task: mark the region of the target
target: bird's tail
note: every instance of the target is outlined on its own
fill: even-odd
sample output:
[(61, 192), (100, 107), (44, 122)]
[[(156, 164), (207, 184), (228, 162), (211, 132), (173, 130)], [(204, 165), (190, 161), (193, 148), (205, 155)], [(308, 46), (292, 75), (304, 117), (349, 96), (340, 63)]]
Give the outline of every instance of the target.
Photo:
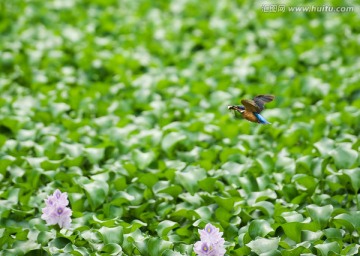
[(263, 116), (257, 113), (254, 113), (256, 117), (261, 124), (272, 124), (266, 120)]

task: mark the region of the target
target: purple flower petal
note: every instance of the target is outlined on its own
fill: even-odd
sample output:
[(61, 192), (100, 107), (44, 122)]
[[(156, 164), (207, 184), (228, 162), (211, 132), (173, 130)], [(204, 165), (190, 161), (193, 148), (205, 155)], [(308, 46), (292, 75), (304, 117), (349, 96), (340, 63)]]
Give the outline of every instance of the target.
[(202, 256), (207, 256), (214, 255), (214, 249), (211, 243), (207, 242), (200, 241), (196, 243), (195, 243), (194, 247), (194, 251), (197, 255)]
[(219, 229), (210, 224), (207, 224), (203, 230), (199, 230), (200, 237), (201, 241), (196, 242), (194, 245), (194, 252), (198, 254), (196, 255), (203, 256), (222, 256), (224, 255), (226, 251), (224, 247), (225, 240), (222, 237), (223, 232), (219, 232)]
[(224, 242), (224, 240), (222, 238), (222, 232), (219, 232), (219, 229), (210, 224), (207, 224), (203, 230), (199, 230), (199, 232), (201, 240), (208, 240), (215, 244), (223, 244)]
[(66, 207), (69, 203), (67, 199), (67, 193), (62, 193), (57, 189), (53, 194), (46, 199), (45, 198), (46, 207), (43, 208), (41, 218), (46, 221), (47, 225), (54, 225), (58, 224), (61, 228), (66, 227), (64, 228), (68, 228), (70, 227), (71, 219), (72, 212), (70, 208)]
[(61, 191), (57, 189), (57, 191), (56, 189), (53, 195), (52, 195), (56, 203), (59, 205), (67, 206), (69, 202), (68, 203), (67, 194), (66, 192), (62, 193), (61, 192)]

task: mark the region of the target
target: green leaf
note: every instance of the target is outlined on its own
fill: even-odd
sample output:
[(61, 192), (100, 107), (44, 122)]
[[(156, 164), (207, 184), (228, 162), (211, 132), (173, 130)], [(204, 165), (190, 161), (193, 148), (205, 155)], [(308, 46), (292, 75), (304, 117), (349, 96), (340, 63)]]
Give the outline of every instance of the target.
[(204, 179), (200, 181), (199, 180), (198, 186), (199, 184), (199, 188), (208, 192), (213, 192), (215, 190), (215, 186), (216, 180), (217, 179), (209, 177)]
[(269, 233), (274, 231), (268, 222), (264, 220), (255, 220), (251, 222), (249, 226), (249, 230), (248, 231), (251, 238), (254, 239), (258, 237), (264, 237), (269, 234)]
[(264, 172), (267, 173), (268, 173), (272, 171), (274, 166), (273, 157), (269, 154), (262, 154), (256, 158), (256, 160), (259, 164)]
[(113, 227), (106, 227), (104, 226), (99, 229), (99, 233), (102, 235), (103, 239), (103, 241), (105, 245), (114, 243), (117, 244), (122, 244), (123, 240), (123, 229), (121, 226)]
[(354, 169), (342, 170), (343, 173), (349, 177), (347, 178), (349, 178), (354, 191), (355, 191), (356, 194), (359, 191), (360, 187), (360, 168), (356, 168)]
[(322, 229), (329, 223), (331, 215), (333, 211), (333, 206), (331, 205), (327, 205), (322, 207), (314, 205), (308, 205), (306, 208), (309, 215), (313, 221), (319, 225)]
[(320, 240), (321, 236), (322, 238), (323, 232), (321, 231), (320, 230), (315, 232), (307, 230), (302, 230), (301, 233), (302, 241), (313, 241)]
[(229, 225), (230, 219), (231, 219), (233, 215), (228, 211), (222, 207), (218, 207), (215, 211), (215, 216), (218, 221), (219, 221), (222, 226), (227, 227)]
[(286, 222), (302, 222), (304, 219), (304, 217), (300, 214), (297, 212), (291, 211), (293, 212), (284, 212), (281, 214), (281, 218), (282, 216)]
[(262, 201), (255, 203), (253, 206), (254, 209), (258, 209), (264, 213), (265, 215), (269, 216), (273, 216), (274, 210), (274, 205), (271, 203), (267, 201)]
[(335, 223), (338, 227), (345, 226), (345, 228), (351, 232), (352, 232), (355, 230), (360, 230), (360, 211), (352, 213), (349, 214), (347, 213), (340, 214), (334, 217), (333, 221), (334, 225)]
[(323, 138), (322, 140), (315, 143), (314, 146), (319, 152), (320, 154), (325, 156), (328, 155), (329, 155), (329, 149), (330, 151), (333, 147), (334, 149), (334, 144), (335, 144), (333, 140), (328, 138)]
[(351, 150), (351, 145), (347, 144), (344, 144), (344, 146), (339, 146), (337, 147), (332, 151), (331, 152), (332, 157), (334, 158), (335, 164), (339, 169), (352, 168), (358, 158), (358, 152), (352, 149)]
[(122, 253), (122, 249), (120, 245), (113, 243), (109, 243), (107, 244), (103, 247), (102, 247), (101, 251), (107, 253), (111, 255), (121, 255)]
[(37, 237), (37, 241), (39, 244), (43, 244), (44, 245), (48, 243), (48, 241), (54, 238), (54, 234), (50, 232), (40, 231)]
[(304, 191), (309, 194), (313, 194), (318, 184), (318, 180), (313, 177), (308, 175), (302, 174), (298, 174), (293, 177), (293, 182), (295, 182), (296, 186), (299, 191)]
[(93, 211), (96, 209), (105, 202), (107, 194), (108, 194), (109, 188), (108, 184), (105, 182), (100, 180), (96, 180), (94, 181), (89, 182), (91, 183), (85, 184), (83, 185), (87, 198)]
[(25, 256), (47, 256), (51, 254), (47, 254), (49, 253), (43, 249), (34, 249), (36, 250), (31, 250), (26, 253)]
[(198, 182), (206, 177), (206, 171), (201, 168), (193, 166), (188, 166), (185, 170), (180, 172), (176, 172), (176, 176), (177, 176), (176, 180), (189, 192), (193, 194), (199, 189)]
[(74, 158), (81, 156), (82, 153), (84, 149), (83, 145), (79, 144), (67, 144), (63, 142), (60, 143), (59, 153), (64, 153), (68, 155), (69, 157)]
[(163, 251), (164, 251), (167, 249), (171, 249), (171, 243), (160, 239), (161, 238), (152, 237), (140, 242), (136, 241), (137, 248), (138, 248), (141, 254), (141, 255), (148, 256), (157, 255), (161, 255)]
[[(309, 256), (314, 254), (311, 254), (311, 250), (310, 250), (305, 247), (301, 245), (297, 246), (295, 248), (289, 249), (282, 251), (282, 255), (285, 256), (302, 255), (309, 255)], [(309, 254), (306, 254), (307, 253)]]
[(104, 156), (105, 148), (85, 148), (84, 151), (86, 155), (92, 164), (95, 164), (99, 162)]
[(250, 247), (252, 251), (259, 255), (265, 253), (273, 252), (277, 250), (279, 243), (279, 239), (277, 238), (265, 239), (267, 238), (259, 238), (257, 239), (252, 241), (245, 245), (249, 247)]
[(161, 255), (162, 256), (181, 256), (184, 255), (179, 252), (174, 251), (169, 249), (165, 250)]
[(178, 132), (170, 132), (164, 137), (161, 143), (161, 146), (164, 151), (168, 153), (173, 149), (176, 144), (186, 139), (186, 137), (185, 135)]
[(234, 209), (234, 204), (236, 200), (235, 198), (231, 198), (218, 196), (216, 196), (212, 198), (218, 205), (218, 206), (223, 208), (227, 210), (228, 211), (233, 211)]
[(155, 155), (152, 151), (146, 152), (141, 152), (140, 150), (136, 149), (132, 151), (132, 157), (137, 167), (142, 170), (149, 166), (150, 163), (154, 160), (155, 156)]
[(329, 251), (330, 252), (340, 253), (340, 247), (338, 242), (332, 242), (330, 243), (318, 244), (314, 246), (317, 250), (320, 255), (325, 256), (329, 255)]
[(296, 222), (288, 222), (290, 223), (285, 223), (281, 225), (282, 229), (283, 229), (285, 234), (291, 239), (297, 243), (299, 243), (302, 241), (301, 238), (301, 230), (303, 230), (303, 226), (302, 223)]
[(358, 244), (351, 244), (341, 251), (341, 255), (358, 255), (360, 249), (360, 245)]
[(11, 165), (16, 159), (17, 158), (8, 155), (3, 157), (0, 160), (0, 173), (3, 174), (6, 172), (7, 167)]
[(162, 237), (166, 236), (169, 232), (170, 231), (174, 229), (179, 226), (179, 224), (175, 222), (169, 220), (165, 220), (159, 223), (157, 228), (157, 232), (160, 237)]
[(323, 230), (323, 232), (328, 239), (342, 239), (344, 234), (345, 234), (345, 231), (340, 229), (333, 228), (330, 228)]
[(68, 244), (72, 242), (68, 239), (64, 237), (60, 237), (56, 238), (48, 244), (57, 248), (61, 249), (65, 247)]

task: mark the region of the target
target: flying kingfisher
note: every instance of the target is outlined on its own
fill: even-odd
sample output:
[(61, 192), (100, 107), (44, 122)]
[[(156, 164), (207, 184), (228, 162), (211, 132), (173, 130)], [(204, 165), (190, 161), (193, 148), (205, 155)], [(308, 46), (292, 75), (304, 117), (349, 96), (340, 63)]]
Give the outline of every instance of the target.
[(241, 100), (242, 105), (244, 106), (238, 105), (228, 106), (229, 111), (230, 110), (234, 110), (235, 116), (239, 116), (238, 115), (239, 112), (241, 114), (243, 118), (247, 119), (249, 121), (262, 124), (270, 124), (260, 113), (264, 108), (264, 104), (268, 102), (270, 102), (274, 100), (275, 96), (271, 95), (257, 95), (253, 100), (249, 100), (245, 99)]

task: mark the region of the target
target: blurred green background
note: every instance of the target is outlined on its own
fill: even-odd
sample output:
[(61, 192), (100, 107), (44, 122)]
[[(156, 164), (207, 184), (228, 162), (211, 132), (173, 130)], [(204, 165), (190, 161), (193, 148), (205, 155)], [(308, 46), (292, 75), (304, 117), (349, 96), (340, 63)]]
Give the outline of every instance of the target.
[[(358, 1), (229, 1), (206, 1), (184, 0), (165, 1), (125, 0), (87, 0), (23, 1), (0, 1), (0, 255), (193, 255), (192, 246), (199, 238), (197, 230), (210, 223), (220, 228), (226, 243), (227, 255), (355, 255), (359, 254), (360, 210), (359, 198), (360, 178), (359, 138), (360, 102), (360, 7)], [(45, 198), (57, 188), (68, 193), (73, 214), (72, 229), (68, 231), (46, 226), (40, 218)], [(276, 100), (267, 105), (263, 115), (272, 124), (264, 126), (237, 119), (227, 109), (227, 105), (238, 104), (242, 98), (252, 98), (258, 94), (275, 94)], [(288, 6), (326, 6), (354, 6), (353, 12), (289, 12)], [(263, 5), (285, 5), (285, 11), (263, 12)]]

